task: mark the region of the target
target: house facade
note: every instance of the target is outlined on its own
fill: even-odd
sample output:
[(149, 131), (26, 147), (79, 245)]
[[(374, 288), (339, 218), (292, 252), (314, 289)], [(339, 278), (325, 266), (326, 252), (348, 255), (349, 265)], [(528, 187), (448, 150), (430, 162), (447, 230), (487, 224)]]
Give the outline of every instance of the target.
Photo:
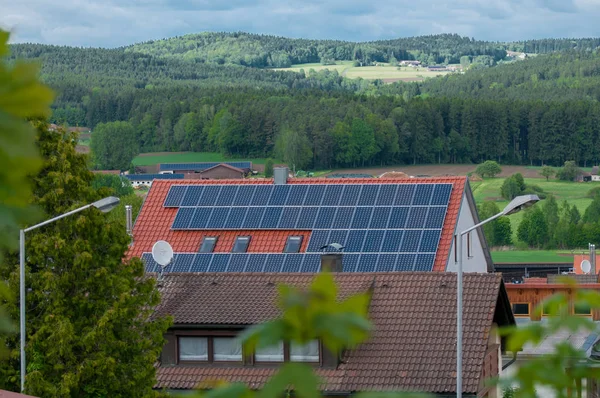
[(184, 174), (169, 174), (168, 176), (163, 174), (125, 174), (124, 176), (129, 180), (134, 188), (141, 186), (151, 187), (154, 181), (158, 179), (166, 179), (175, 180), (184, 178)]
[[(280, 179), (211, 180), (155, 180), (135, 223), (130, 256), (141, 256), (146, 262), (148, 272), (157, 270), (149, 253), (155, 241), (164, 240), (172, 245), (176, 256), (165, 272), (315, 272), (319, 270), (321, 251), (333, 251), (328, 245), (335, 243), (344, 248), (343, 272), (405, 271), (455, 271), (457, 257), (454, 234), (479, 222), (473, 197), (466, 177), (452, 177), (401, 179), (353, 178), (288, 178), (285, 169)], [(463, 258), (465, 272), (492, 272), (493, 266), (482, 231), (475, 231), (465, 237)]]
[[(423, 391), (445, 396), (455, 395), (456, 387), (456, 275), (449, 273), (414, 272), (394, 273), (334, 273), (340, 297), (370, 291), (369, 318), (373, 324), (373, 333), (366, 342), (353, 349), (344, 350), (340, 355), (334, 355), (317, 340), (302, 346), (283, 341), (268, 349), (258, 350), (254, 353), (245, 352), (236, 336), (247, 327), (277, 318), (281, 315), (276, 302), (278, 284), (282, 283), (304, 289), (312, 282), (313, 274), (292, 273), (175, 273), (165, 274), (160, 287), (162, 299), (156, 315), (170, 314), (174, 319), (174, 324), (165, 337), (167, 341), (157, 367), (157, 388), (176, 391), (210, 387), (215, 380), (245, 383), (253, 389), (260, 389), (283, 362), (301, 362), (311, 364), (324, 382), (321, 389), (324, 395), (348, 396), (360, 391)], [(498, 397), (498, 390), (485, 382), (498, 375), (501, 367), (502, 341), (494, 332), (495, 327), (514, 324), (503, 282), (498, 274), (466, 274), (464, 288), (464, 302), (465, 308), (463, 396)]]

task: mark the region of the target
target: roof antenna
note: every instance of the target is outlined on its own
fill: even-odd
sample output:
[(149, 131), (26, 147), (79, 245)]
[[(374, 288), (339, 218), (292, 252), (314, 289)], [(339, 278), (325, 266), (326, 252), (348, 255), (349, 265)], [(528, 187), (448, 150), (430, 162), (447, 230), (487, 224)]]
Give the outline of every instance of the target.
[(161, 268), (157, 279), (159, 282), (163, 280), (163, 274), (167, 266), (172, 263), (173, 255), (173, 250), (170, 244), (165, 241), (161, 240), (156, 242), (153, 246), (152, 251), (152, 255), (153, 259)]
[(331, 244), (327, 244), (321, 247), (320, 248), (321, 251), (325, 252), (326, 249), (330, 247), (333, 249), (334, 249), (339, 252), (340, 251), (342, 251), (345, 247), (338, 243), (329, 243)]

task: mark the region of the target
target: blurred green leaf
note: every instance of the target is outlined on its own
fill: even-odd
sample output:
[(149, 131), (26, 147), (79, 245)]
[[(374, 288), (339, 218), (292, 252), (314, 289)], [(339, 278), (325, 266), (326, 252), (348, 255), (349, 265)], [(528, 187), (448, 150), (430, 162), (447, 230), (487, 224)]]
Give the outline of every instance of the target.
[(302, 398), (316, 398), (320, 396), (318, 388), (320, 381), (313, 372), (312, 368), (304, 364), (294, 363), (287, 363), (280, 368), (278, 373), (271, 378), (258, 394), (258, 398), (281, 398), (282, 392), (293, 388), (295, 394)]

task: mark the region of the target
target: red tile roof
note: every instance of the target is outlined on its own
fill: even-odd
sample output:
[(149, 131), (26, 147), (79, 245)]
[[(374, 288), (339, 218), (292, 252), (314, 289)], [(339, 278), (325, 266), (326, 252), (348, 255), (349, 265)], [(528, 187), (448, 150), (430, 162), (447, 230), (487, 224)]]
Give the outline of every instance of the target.
[[(298, 235), (298, 230), (283, 231), (279, 230), (225, 231), (178, 231), (171, 230), (171, 226), (177, 213), (177, 208), (164, 208), (163, 204), (171, 186), (184, 184), (189, 185), (230, 184), (234, 185), (257, 184), (274, 184), (272, 179), (227, 179), (223, 180), (160, 180), (154, 181), (135, 223), (133, 231), (134, 243), (127, 257), (140, 256), (145, 252), (150, 252), (153, 244), (159, 240), (166, 240), (171, 244), (175, 252), (197, 252), (203, 236), (219, 236), (219, 242), (215, 248), (215, 252), (231, 252), (233, 235), (240, 235), (246, 232), (253, 236), (249, 251), (256, 252), (282, 252), (286, 237), (290, 235)], [(436, 256), (433, 267), (433, 271), (445, 271), (459, 213), (466, 182), (466, 177), (433, 177), (431, 178), (399, 179), (371, 178), (344, 178), (340, 179), (318, 178), (297, 178), (288, 180), (288, 184), (408, 184), (451, 183), (453, 186)], [(305, 251), (310, 231), (303, 232), (304, 238), (302, 251)]]
[[(420, 391), (449, 393), (455, 391), (456, 291), (456, 275), (451, 273), (412, 273), (341, 273), (335, 275), (341, 297), (365, 291), (375, 282), (369, 312), (375, 330), (369, 340), (354, 350), (346, 352), (340, 365), (335, 369), (318, 369), (324, 381), (323, 389), (337, 392), (372, 391)], [(157, 314), (173, 314), (175, 324), (214, 325), (247, 325), (260, 323), (277, 317), (281, 314), (276, 306), (277, 284), (282, 283), (306, 288), (313, 278), (312, 274), (254, 273), (172, 273), (166, 275), (161, 289), (163, 301), (157, 310)], [(508, 303), (500, 274), (466, 274), (464, 281), (464, 393), (476, 393), (480, 385), (489, 334), (493, 322), (500, 322), (496, 311), (510, 311), (506, 308), (496, 308), (497, 303)], [(157, 372), (158, 388), (192, 389), (202, 382), (217, 380), (248, 383), (251, 387), (258, 388), (274, 373), (273, 369), (250, 367), (212, 368), (174, 365), (159, 367)], [(499, 301), (499, 294), (505, 296)]]

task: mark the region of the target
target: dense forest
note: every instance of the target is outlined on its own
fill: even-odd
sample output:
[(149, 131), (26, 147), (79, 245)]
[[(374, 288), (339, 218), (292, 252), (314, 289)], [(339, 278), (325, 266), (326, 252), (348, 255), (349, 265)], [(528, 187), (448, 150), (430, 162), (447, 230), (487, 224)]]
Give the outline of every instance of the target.
[[(58, 91), (52, 122), (101, 128), (95, 137), (110, 137), (118, 143), (110, 146), (97, 144), (95, 148), (124, 147), (117, 142), (129, 143), (128, 155), (150, 151), (218, 151), (234, 157), (256, 156), (261, 157), (276, 156), (291, 160), (299, 167), (322, 168), (406, 163), (471, 162), (493, 159), (501, 162), (562, 165), (565, 160), (574, 160), (583, 166), (600, 161), (600, 57), (597, 51), (573, 51), (537, 56), (527, 60), (414, 83), (384, 84), (380, 81), (351, 80), (329, 71), (294, 73), (207, 62), (202, 59), (189, 59), (134, 52), (132, 47), (108, 50), (21, 44), (13, 46), (13, 57), (39, 60), (42, 64), (42, 78)], [(98, 167), (127, 168), (122, 155), (109, 150), (108, 157), (97, 156)], [(463, 40), (454, 34), (421, 38), (433, 48), (443, 50), (444, 38)], [(275, 44), (280, 38), (257, 36)], [(481, 42), (464, 39), (464, 45)], [(222, 34), (228, 41), (234, 34)], [(580, 45), (594, 45), (591, 39)], [(283, 145), (284, 140), (295, 145)]]

